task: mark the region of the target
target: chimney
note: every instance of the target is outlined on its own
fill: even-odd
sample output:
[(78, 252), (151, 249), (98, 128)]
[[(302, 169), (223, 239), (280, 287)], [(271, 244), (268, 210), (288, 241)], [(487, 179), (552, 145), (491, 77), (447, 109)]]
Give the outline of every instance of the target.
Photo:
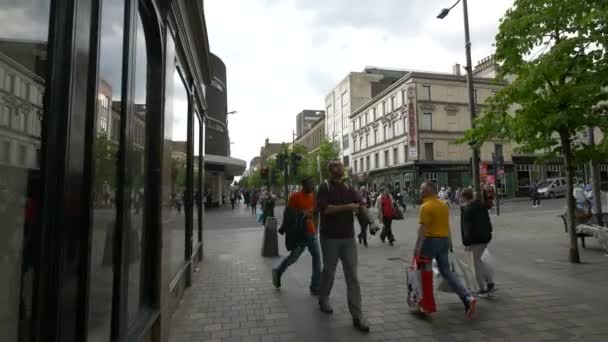
[(457, 63), (453, 65), (452, 70), (453, 74), (457, 76), (461, 76), (461, 65), (458, 63)]

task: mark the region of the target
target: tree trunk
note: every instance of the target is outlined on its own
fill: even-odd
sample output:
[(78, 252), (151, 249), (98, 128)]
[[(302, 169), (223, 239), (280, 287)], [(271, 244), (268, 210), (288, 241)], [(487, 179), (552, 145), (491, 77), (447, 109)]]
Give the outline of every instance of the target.
[(578, 247), (577, 236), (575, 228), (575, 202), (573, 194), (573, 178), (574, 172), (572, 164), (572, 154), (570, 137), (567, 132), (560, 132), (560, 138), (564, 156), (564, 163), (566, 176), (567, 188), (566, 198), (567, 204), (567, 223), (570, 243), (569, 254), (569, 261), (572, 263), (580, 263), (580, 259)]

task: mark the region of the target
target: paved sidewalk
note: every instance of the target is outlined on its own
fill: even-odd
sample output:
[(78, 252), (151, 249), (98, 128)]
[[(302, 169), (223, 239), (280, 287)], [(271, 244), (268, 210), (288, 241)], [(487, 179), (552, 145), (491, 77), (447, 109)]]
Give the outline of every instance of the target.
[[(478, 318), (472, 321), (465, 321), (462, 305), (454, 294), (437, 293), (439, 312), (431, 318), (422, 319), (410, 314), (406, 303), (405, 262), (411, 255), (416, 226), (415, 213), (408, 212), (406, 220), (397, 223), (394, 228), (398, 241), (396, 247), (381, 244), (377, 239), (370, 241), (370, 248), (359, 248), (359, 276), (361, 281), (364, 310), (371, 324), (371, 333), (363, 336), (353, 329), (347, 307), (343, 273), (339, 268), (331, 298), (335, 313), (330, 316), (319, 313), (316, 299), (307, 293), (312, 259), (304, 253), (300, 260), (287, 271), (283, 278), (283, 289), (277, 291), (271, 286), (270, 269), (278, 260), (260, 257), (263, 228), (255, 225), (253, 216), (248, 228), (241, 223), (248, 222), (248, 213), (241, 207), (232, 212), (224, 211), (207, 212), (206, 223), (216, 226), (205, 231), (205, 257), (173, 320), (171, 341), (291, 341), (519, 341), (605, 341), (608, 334), (608, 301), (606, 289), (608, 284), (608, 259), (592, 240), (581, 254), (584, 265), (567, 264), (567, 239), (554, 211), (549, 210), (494, 216), (495, 238), (492, 250), (497, 260), (497, 280), (499, 291), (493, 300), (480, 299)], [(281, 255), (286, 254), (280, 237)], [(455, 246), (460, 246), (459, 238), (454, 240)], [(456, 238), (460, 232), (453, 229)]]

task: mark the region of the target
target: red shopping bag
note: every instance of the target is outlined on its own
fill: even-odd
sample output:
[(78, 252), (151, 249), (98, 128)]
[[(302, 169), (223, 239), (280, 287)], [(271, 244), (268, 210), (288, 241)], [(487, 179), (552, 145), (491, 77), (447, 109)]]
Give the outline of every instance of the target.
[(420, 280), (422, 291), (422, 298), (419, 304), (420, 308), (423, 312), (428, 314), (436, 312), (436, 305), (434, 297), (433, 280), (432, 259), (428, 259), (423, 257), (418, 257), (414, 259), (417, 264), (418, 269), (420, 273)]

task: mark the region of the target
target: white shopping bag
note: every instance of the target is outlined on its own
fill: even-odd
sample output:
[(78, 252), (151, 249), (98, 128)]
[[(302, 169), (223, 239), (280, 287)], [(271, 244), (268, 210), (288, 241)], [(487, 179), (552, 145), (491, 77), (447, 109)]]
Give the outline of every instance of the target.
[(407, 302), (410, 308), (416, 310), (419, 308), (419, 304), (422, 298), (422, 291), (420, 273), (415, 262), (413, 262), (408, 266), (406, 275), (407, 277), (407, 283), (408, 295)]
[(493, 279), (495, 267), (495, 259), (492, 253), (490, 253), (489, 249), (486, 248), (484, 252), (481, 257), (481, 261), (485, 264), (486, 268), (489, 273), (489, 274)]

